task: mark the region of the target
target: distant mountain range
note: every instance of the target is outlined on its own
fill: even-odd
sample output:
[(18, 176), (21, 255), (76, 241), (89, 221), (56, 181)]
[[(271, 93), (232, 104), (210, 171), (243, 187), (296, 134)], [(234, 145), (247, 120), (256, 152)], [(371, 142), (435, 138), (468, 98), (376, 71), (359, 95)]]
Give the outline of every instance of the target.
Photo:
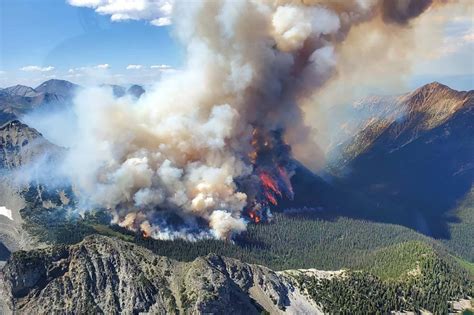
[[(44, 82), (35, 88), (22, 85), (17, 85), (5, 88), (0, 90), (0, 125), (11, 120), (20, 119), (24, 115), (34, 110), (51, 108), (55, 106), (63, 106), (70, 105), (75, 94), (81, 87), (80, 86), (65, 80), (52, 79)], [(127, 88), (116, 85), (107, 85), (113, 89), (115, 96), (120, 97), (128, 94), (138, 98), (145, 92), (144, 87), (137, 85), (133, 85)]]
[(128, 89), (122, 86), (118, 85), (103, 85), (101, 86), (107, 87), (111, 87), (114, 95), (117, 97), (121, 97), (127, 94), (131, 95), (137, 98), (141, 97), (141, 95), (145, 93), (145, 90), (142, 86), (138, 85), (131, 85)]

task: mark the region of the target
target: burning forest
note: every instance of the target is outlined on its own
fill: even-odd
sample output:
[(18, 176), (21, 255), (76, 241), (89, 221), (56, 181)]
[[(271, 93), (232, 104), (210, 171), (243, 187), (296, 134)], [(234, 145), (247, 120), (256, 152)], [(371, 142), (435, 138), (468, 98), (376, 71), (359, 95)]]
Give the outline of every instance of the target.
[(249, 222), (259, 223), (271, 219), (271, 208), (281, 200), (294, 197), (291, 179), (294, 172), (293, 151), (299, 153), (306, 148), (315, 147), (311, 134), (312, 127), (306, 124), (301, 103), (337, 74), (338, 50), (353, 26), (370, 21), (404, 27), (414, 18), (438, 2), (426, 0), (315, 1), (248, 1), (173, 2), (173, 34), (185, 49), (187, 58), (184, 68), (166, 76), (138, 100), (126, 96), (117, 98), (105, 88), (88, 88), (81, 91), (75, 99), (75, 111), (78, 118), (79, 141), (71, 146), (62, 168), (70, 178), (83, 210), (93, 207), (108, 209), (114, 216), (113, 222), (149, 237), (164, 239), (184, 238), (192, 240), (202, 238), (228, 239), (245, 230)]
[[(282, 140), (283, 130), (278, 130), (264, 133), (258, 128), (253, 128), (251, 144), (253, 149), (249, 154), (249, 159), (253, 169), (252, 178), (254, 182), (253, 186), (242, 184), (240, 188), (247, 196), (248, 200), (245, 213), (253, 222), (258, 223), (263, 220), (267, 220), (271, 215), (270, 207), (278, 205), (278, 199), (285, 198), (293, 199), (293, 191), (290, 179), (293, 173), (293, 164), (291, 160), (291, 147)], [(244, 178), (241, 182), (245, 182)]]

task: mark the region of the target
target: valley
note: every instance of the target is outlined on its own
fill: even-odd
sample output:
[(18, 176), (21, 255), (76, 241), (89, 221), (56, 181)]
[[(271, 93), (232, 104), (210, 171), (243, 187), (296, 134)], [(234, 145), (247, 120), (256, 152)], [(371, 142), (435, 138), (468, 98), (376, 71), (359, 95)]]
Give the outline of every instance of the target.
[[(365, 127), (346, 148), (351, 148), (343, 163), (331, 165), (334, 177), (329, 181), (314, 174), (297, 162), (292, 182), (295, 195), (293, 200), (282, 199), (267, 222), (248, 225), (247, 230), (228, 241), (209, 239), (194, 241), (153, 239), (110, 224), (112, 217), (101, 209), (92, 209), (80, 215), (71, 210), (77, 206), (72, 186), (50, 189), (37, 179), (19, 186), (10, 175), (39, 157), (51, 161), (59, 159), (65, 150), (44, 139), (41, 133), (18, 120), (7, 122), (2, 129), (1, 147), (4, 178), (0, 205), (13, 210), (14, 228), (8, 218), (0, 215), (4, 260), (11, 256), (3, 272), (5, 291), (10, 297), (4, 302), (21, 313), (51, 312), (42, 301), (53, 296), (75, 281), (94, 286), (106, 285), (99, 290), (121, 292), (113, 287), (119, 284), (115, 270), (102, 271), (107, 279), (91, 278), (76, 280), (68, 277), (67, 268), (86, 268), (126, 262), (136, 264), (134, 254), (115, 261), (88, 262), (75, 255), (83, 250), (103, 258), (104, 253), (124, 247), (139, 255), (154, 257), (167, 263), (155, 271), (149, 270), (146, 263), (132, 269), (142, 270), (146, 276), (135, 275), (140, 281), (130, 280), (127, 295), (114, 295), (113, 299), (99, 295), (86, 296), (79, 292), (68, 292), (69, 300), (57, 300), (47, 307), (67, 309), (75, 301), (81, 301), (83, 309), (95, 306), (100, 313), (119, 308), (126, 312), (137, 309), (172, 312), (219, 310), (226, 304), (221, 285), (238, 291), (229, 296), (239, 296), (239, 311), (251, 312), (326, 312), (364, 310), (369, 313), (375, 310), (428, 310), (434, 313), (454, 312), (455, 306), (450, 301), (460, 301), (457, 305), (465, 305), (473, 295), (473, 223), (472, 192), (461, 183), (472, 183), (469, 154), (474, 148), (467, 138), (472, 130), (468, 123), (472, 106), (472, 94), (462, 94), (470, 96), (461, 103), (442, 103), (452, 104), (453, 112), (440, 114), (440, 109), (420, 127), (407, 122), (403, 128), (385, 123), (386, 131), (378, 131), (367, 139)], [(409, 161), (407, 156), (433, 145), (449, 148), (449, 157), (455, 149), (458, 154), (440, 176), (453, 183), (450, 194), (442, 194), (451, 201), (427, 200), (423, 194), (432, 194), (432, 190), (419, 190), (418, 198), (404, 194), (417, 192), (415, 186), (400, 182), (400, 171), (390, 173), (397, 177), (384, 176), (390, 189), (399, 188), (397, 195), (384, 188), (372, 191), (376, 165), (381, 171), (396, 169), (396, 164), (387, 164), (394, 154), (396, 161)], [(258, 281), (232, 276), (192, 293), (187, 291), (190, 286), (204, 286), (202, 278), (188, 278), (181, 273), (204, 260), (206, 266), (222, 260), (248, 270), (270, 273), (277, 283), (257, 285)], [(46, 274), (40, 279), (24, 279), (20, 282), (30, 284), (18, 287), (20, 273), (31, 261)], [(409, 96), (418, 101), (423, 97), (428, 99), (446, 87), (431, 85)], [(329, 270), (338, 276), (328, 278), (297, 271), (310, 269)], [(409, 205), (417, 205), (418, 217), (425, 225), (408, 220), (413, 216)], [(159, 281), (170, 281), (171, 292), (163, 291)], [(443, 278), (441, 290), (432, 291), (439, 276)], [(210, 278), (229, 277), (219, 266), (219, 273)], [(133, 296), (138, 297), (145, 304), (133, 305)], [(148, 272), (173, 275), (155, 278)], [(431, 202), (443, 204), (442, 208), (431, 208)], [(376, 298), (370, 300), (363, 298), (367, 293)], [(433, 181), (421, 176), (418, 181)], [(207, 267), (201, 267), (202, 272), (210, 272)], [(180, 281), (191, 281), (183, 287)], [(378, 125), (372, 118), (369, 125)], [(380, 167), (373, 159), (380, 159)], [(335, 290), (338, 298), (332, 299)], [(411, 128), (421, 128), (414, 133)]]

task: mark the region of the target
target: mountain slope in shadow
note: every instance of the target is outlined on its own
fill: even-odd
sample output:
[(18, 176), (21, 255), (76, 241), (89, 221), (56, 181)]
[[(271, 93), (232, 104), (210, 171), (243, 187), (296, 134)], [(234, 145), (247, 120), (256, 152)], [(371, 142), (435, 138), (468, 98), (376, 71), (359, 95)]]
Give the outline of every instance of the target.
[(346, 191), (351, 191), (367, 201), (367, 205), (355, 203), (355, 207), (345, 207), (341, 210), (348, 216), (404, 225), (435, 238), (450, 238), (448, 223), (458, 219), (449, 213), (470, 190), (474, 179), (474, 91), (458, 92), (438, 83), (431, 83), (407, 95), (405, 103), (406, 109), (403, 117), (387, 122), (373, 121), (362, 130), (347, 147), (344, 162), (338, 165), (339, 177), (337, 181), (339, 187)]

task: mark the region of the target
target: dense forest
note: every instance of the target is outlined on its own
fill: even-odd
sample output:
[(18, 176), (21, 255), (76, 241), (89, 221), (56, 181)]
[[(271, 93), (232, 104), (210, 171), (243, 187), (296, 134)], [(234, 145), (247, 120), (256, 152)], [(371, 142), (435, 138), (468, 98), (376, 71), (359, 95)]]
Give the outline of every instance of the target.
[(316, 268), (330, 270), (359, 266), (364, 263), (364, 256), (379, 248), (409, 240), (430, 240), (422, 235), (403, 227), (344, 218), (328, 221), (309, 215), (289, 216), (282, 214), (275, 214), (271, 222), (248, 226), (248, 231), (230, 241), (225, 242), (211, 239), (192, 242), (181, 240), (169, 241), (146, 238), (118, 226), (108, 226), (109, 218), (102, 212), (87, 212), (84, 217), (71, 218), (58, 210), (28, 212), (23, 210), (26, 228), (41, 241), (53, 244), (72, 244), (78, 242), (88, 235), (96, 233), (117, 237), (134, 242), (151, 250), (155, 253), (179, 260), (189, 261), (212, 252), (217, 254), (236, 258), (246, 262), (261, 264), (276, 270), (300, 268)]
[[(451, 312), (450, 300), (473, 297), (474, 266), (469, 259), (473, 249), (467, 244), (461, 245), (464, 255), (460, 256), (456, 250), (449, 251), (451, 240), (438, 241), (399, 225), (380, 223), (343, 217), (329, 218), (314, 209), (300, 209), (274, 214), (270, 222), (259, 224), (249, 224), (246, 232), (227, 242), (210, 239), (191, 242), (182, 240), (168, 241), (147, 238), (115, 225), (109, 225), (110, 216), (103, 211), (89, 211), (80, 216), (61, 208), (44, 209), (41, 200), (33, 200), (30, 205), (22, 210), (25, 228), (43, 242), (54, 244), (71, 244), (79, 242), (88, 235), (96, 233), (122, 239), (145, 247), (157, 254), (186, 262), (210, 253), (236, 258), (245, 262), (264, 265), (276, 270), (315, 268), (325, 270), (349, 269), (344, 276), (330, 279), (320, 279), (301, 276), (296, 282), (329, 313), (385, 313), (389, 310), (417, 310), (426, 309), (438, 314)], [(470, 214), (470, 204), (462, 203), (458, 211)], [(470, 233), (472, 227), (460, 226), (454, 233)], [(54, 202), (55, 195), (46, 197)], [(34, 190), (25, 193), (35, 195)]]
[(474, 237), (474, 186), (470, 191), (449, 214), (456, 216), (457, 220), (449, 223), (451, 237), (441, 240), (446, 246), (459, 256), (471, 262), (474, 262), (474, 247), (473, 243)]
[(372, 257), (372, 264), (366, 268), (370, 271), (347, 271), (343, 275), (330, 278), (318, 278), (301, 272), (295, 276), (297, 285), (322, 306), (324, 311), (329, 313), (364, 314), (389, 313), (393, 311), (408, 311), (419, 312), (424, 309), (436, 314), (445, 314), (454, 312), (453, 305), (449, 301), (472, 298), (474, 291), (473, 283), (466, 271), (438, 254), (426, 244), (419, 242), (408, 242), (390, 247)]
[[(232, 240), (225, 242), (211, 239), (192, 242), (181, 240), (169, 241), (146, 238), (118, 226), (108, 225), (110, 218), (103, 212), (88, 212), (82, 217), (70, 217), (60, 210), (46, 210), (36, 211), (32, 208), (24, 208), (23, 213), (26, 228), (41, 241), (53, 244), (72, 244), (78, 242), (88, 235), (96, 233), (120, 238), (136, 243), (149, 249), (157, 254), (183, 261), (191, 261), (197, 257), (212, 253), (236, 258), (246, 262), (264, 265), (276, 270), (307, 268), (316, 268), (326, 270), (335, 270), (343, 268), (359, 268), (367, 264), (367, 260), (377, 261), (385, 247), (410, 241), (422, 241), (431, 245), (438, 250), (445, 250), (442, 244), (402, 226), (346, 218), (342, 217), (332, 220), (323, 219), (311, 213), (287, 214), (275, 213), (270, 223), (248, 225), (248, 231)], [(392, 266), (380, 266), (380, 270), (387, 272), (397, 272)], [(469, 261), (458, 258), (459, 262), (469, 266)]]

